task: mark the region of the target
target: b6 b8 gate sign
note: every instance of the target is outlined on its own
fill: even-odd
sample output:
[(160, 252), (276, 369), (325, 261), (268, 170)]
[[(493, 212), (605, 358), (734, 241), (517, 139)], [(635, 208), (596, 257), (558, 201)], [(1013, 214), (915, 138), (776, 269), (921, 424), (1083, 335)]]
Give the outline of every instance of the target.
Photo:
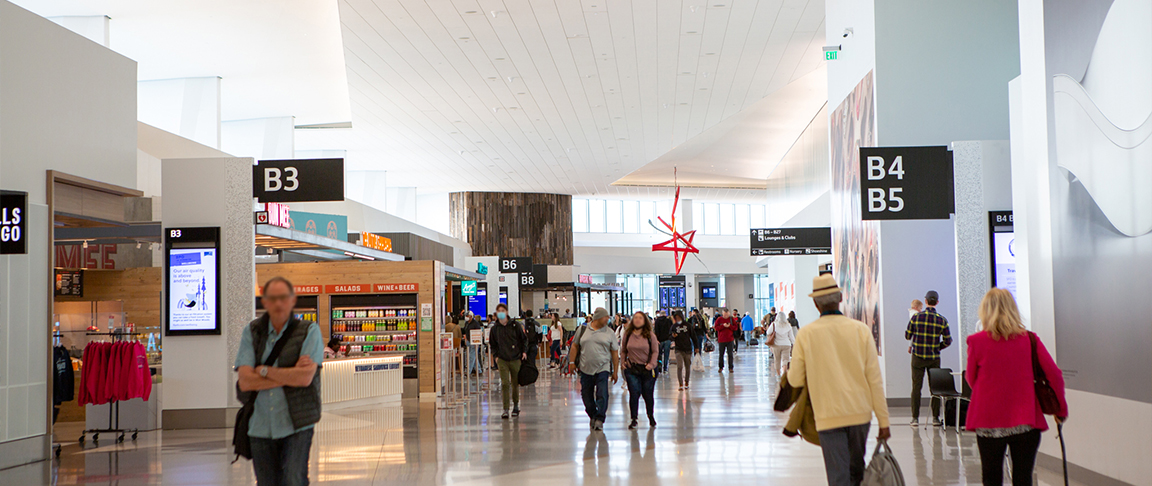
[(952, 154), (945, 145), (925, 147), (890, 147), (860, 148), (860, 177), (862, 220), (913, 220), (948, 219), (954, 211), (954, 184)]

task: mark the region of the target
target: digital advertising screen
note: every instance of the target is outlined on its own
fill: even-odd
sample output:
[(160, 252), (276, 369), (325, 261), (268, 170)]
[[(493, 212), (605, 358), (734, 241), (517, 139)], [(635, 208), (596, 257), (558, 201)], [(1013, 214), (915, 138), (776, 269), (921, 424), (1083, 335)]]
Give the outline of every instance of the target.
[(993, 234), (993, 243), (995, 287), (1007, 289), (1016, 297), (1016, 275), (1015, 252), (1015, 242), (1014, 233), (1010, 232), (999, 232)]
[(717, 298), (717, 286), (703, 286), (701, 288), (702, 294), (702, 298), (707, 299), (713, 299)]
[(169, 228), (165, 230), (165, 333), (172, 336), (189, 335), (217, 335), (221, 333), (220, 279), (219, 252), (219, 228)]
[(480, 286), (477, 290), (475, 295), (467, 296), (467, 301), (468, 309), (481, 320), (487, 320), (487, 302), (486, 289)]

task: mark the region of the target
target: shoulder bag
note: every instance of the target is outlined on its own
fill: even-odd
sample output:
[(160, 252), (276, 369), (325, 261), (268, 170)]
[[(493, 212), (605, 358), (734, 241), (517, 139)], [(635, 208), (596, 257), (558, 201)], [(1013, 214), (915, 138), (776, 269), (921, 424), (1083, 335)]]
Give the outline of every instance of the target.
[[(234, 464), (241, 457), (252, 459), (251, 445), (248, 433), (250, 420), (254, 410), (254, 404), (259, 392), (255, 391), (249, 392), (240, 392), (238, 379), (236, 385), (238, 397), (243, 399), (244, 403), (237, 413), (234, 428), (233, 446), (236, 457), (233, 462)], [(276, 361), (285, 345), (294, 331), (298, 321), (291, 319), (286, 327), (284, 332), (277, 341), (263, 365), (272, 366)], [(252, 340), (254, 351), (262, 350), (266, 343), (267, 333), (261, 338)]]
[(776, 328), (777, 323), (771, 323), (771, 330), (772, 331), (768, 332), (765, 342), (767, 346), (775, 345), (777, 335)]
[(567, 357), (567, 362), (575, 364), (576, 371), (579, 371), (579, 354), (581, 349), (580, 340), (587, 327), (588, 326), (579, 326), (574, 335), (570, 344), (569, 352)]
[(1049, 415), (1055, 415), (1061, 412), (1061, 408), (1058, 396), (1050, 384), (1040, 363), (1037, 348), (1037, 337), (1034, 333), (1028, 332), (1031, 345), (1031, 354), (1034, 377), (1034, 383), (1035, 393), (1043, 413)]

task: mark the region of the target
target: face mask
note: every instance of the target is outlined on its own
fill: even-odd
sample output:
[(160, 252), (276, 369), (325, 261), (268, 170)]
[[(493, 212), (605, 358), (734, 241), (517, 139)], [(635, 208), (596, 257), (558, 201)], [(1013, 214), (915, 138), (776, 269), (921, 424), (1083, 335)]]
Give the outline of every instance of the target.
[(500, 320), (504, 320), (507, 318), (507, 314), (503, 312), (498, 312), (497, 314), (497, 318)]

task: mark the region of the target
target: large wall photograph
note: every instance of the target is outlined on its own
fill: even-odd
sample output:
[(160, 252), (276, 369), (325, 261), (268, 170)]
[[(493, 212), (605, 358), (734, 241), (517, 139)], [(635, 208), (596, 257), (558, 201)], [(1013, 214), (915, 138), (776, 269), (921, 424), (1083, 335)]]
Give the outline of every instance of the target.
[(864, 322), (872, 331), (878, 350), (880, 350), (879, 241), (879, 223), (871, 221), (863, 221), (860, 197), (859, 148), (875, 146), (877, 142), (873, 74), (871, 70), (834, 111), (830, 121), (830, 146), (833, 255), (833, 267), (837, 281), (844, 291), (844, 311), (847, 316)]

